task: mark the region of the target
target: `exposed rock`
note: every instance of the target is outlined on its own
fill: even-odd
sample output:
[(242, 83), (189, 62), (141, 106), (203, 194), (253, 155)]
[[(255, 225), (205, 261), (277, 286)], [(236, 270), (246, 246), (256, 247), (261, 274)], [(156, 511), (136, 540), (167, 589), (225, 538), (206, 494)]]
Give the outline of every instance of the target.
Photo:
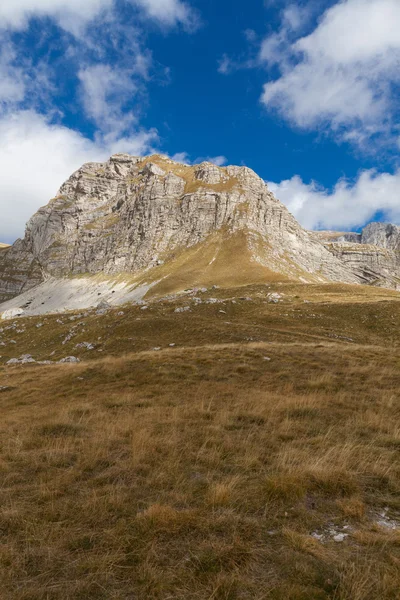
[[(89, 307), (96, 307), (99, 303), (99, 293), (107, 299), (106, 308), (98, 309), (104, 315), (109, 309), (111, 305), (117, 305), (128, 302), (134, 302), (139, 300), (151, 289), (151, 284), (145, 285), (139, 285), (129, 281), (116, 283), (115, 279), (105, 280), (99, 280), (95, 277), (78, 277), (61, 279), (49, 278), (38, 286), (18, 297), (18, 303), (24, 306), (24, 302), (28, 297), (33, 300), (25, 310), (24, 315), (39, 315), (51, 312), (64, 312), (68, 310), (77, 310)], [(0, 311), (15, 307), (16, 300), (9, 300), (1, 305)], [(75, 315), (70, 320), (75, 320)]]
[(373, 222), (369, 224), (359, 233), (351, 233), (319, 232), (315, 234), (321, 240), (325, 242), (326, 248), (352, 270), (361, 283), (400, 289), (400, 227), (390, 224)]
[(381, 223), (371, 223), (363, 229), (361, 236), (361, 244), (369, 244), (390, 250), (399, 253), (400, 251), (400, 227), (391, 224)]
[[(311, 282), (337, 281), (351, 283), (371, 283), (396, 287), (399, 268), (399, 228), (379, 224), (366, 228), (359, 241), (357, 233), (347, 241), (339, 238), (349, 234), (332, 234), (327, 242), (322, 235), (305, 231), (281, 202), (274, 197), (263, 180), (247, 167), (218, 167), (208, 162), (194, 167), (177, 163), (165, 157), (155, 156), (145, 159), (117, 153), (104, 163), (87, 163), (72, 175), (61, 187), (57, 195), (31, 218), (27, 225), (24, 239), (16, 242), (12, 247), (0, 249), (0, 301), (21, 295), (19, 306), (24, 306), (27, 314), (96, 306), (96, 297), (102, 301), (97, 311), (106, 311), (109, 306), (124, 301), (140, 300), (156, 282), (150, 272), (161, 268), (160, 280), (164, 279), (168, 263), (179, 254), (218, 235), (230, 237), (242, 232), (246, 247), (230, 255), (233, 262), (239, 260), (244, 251), (249, 255), (248, 262), (265, 270), (266, 279), (271, 272), (296, 281)], [(116, 283), (115, 276), (123, 273), (142, 274), (140, 281)], [(96, 274), (111, 278), (91, 280), (89, 276)], [(5, 303), (4, 310), (15, 307)], [(215, 256), (209, 264), (214, 266)]]
[(61, 363), (59, 364), (68, 363), (79, 363), (80, 361), (80, 359), (76, 357), (72, 356), (69, 356), (64, 358), (57, 362)]
[(4, 311), (1, 315), (1, 320), (6, 320), (21, 316), (24, 314), (24, 310), (21, 308), (12, 308), (14, 309), (9, 309)]
[(17, 359), (18, 358), (13, 358), (6, 362), (7, 365), (19, 364), (23, 364), (34, 363), (36, 362), (31, 355), (27, 354), (23, 355)]
[(216, 184), (220, 182), (222, 178), (222, 172), (220, 168), (213, 164), (208, 162), (203, 162), (196, 168), (195, 173), (195, 178), (208, 184)]
[(112, 307), (111, 306), (107, 301), (103, 300), (97, 305), (97, 309), (105, 309), (107, 310)]
[(88, 342), (83, 342), (76, 345), (75, 348), (84, 348), (88, 350), (94, 350), (95, 348), (96, 347), (92, 344)]
[(349, 536), (353, 529), (348, 525), (339, 525), (331, 523), (326, 527), (312, 533), (311, 532), (311, 536), (315, 539), (323, 543), (328, 542), (332, 540), (338, 543), (344, 542)]
[(388, 516), (389, 508), (385, 507), (379, 514), (376, 523), (381, 527), (394, 531), (400, 530), (400, 521), (398, 518), (397, 520), (391, 516)]
[(140, 172), (151, 176), (152, 175), (165, 176), (166, 174), (164, 170), (160, 168), (157, 164), (153, 163), (147, 163), (143, 170)]
[(182, 307), (177, 307), (174, 312), (177, 313), (189, 312), (190, 311), (190, 307), (189, 306), (186, 306)]
[[(71, 176), (60, 189), (56, 197), (34, 215), (27, 224), (25, 238), (2, 252), (0, 294), (16, 294), (37, 284), (39, 279), (93, 273), (115, 274), (122, 272), (134, 272), (151, 266), (156, 248), (159, 261), (163, 253), (192, 246), (204, 240), (213, 232), (227, 226), (232, 232), (245, 229), (259, 233), (268, 244), (269, 251), (268, 268), (294, 275), (304, 271), (304, 277), (317, 273), (313, 280), (357, 280), (324, 247), (303, 230), (284, 206), (271, 193), (263, 180), (247, 167), (228, 167), (222, 169), (207, 162), (192, 168), (157, 156), (145, 160), (118, 154), (105, 163), (88, 163)], [(18, 285), (10, 288), (7, 273), (14, 269), (19, 268)], [(193, 181), (199, 182), (191, 192), (185, 194), (185, 187)], [(38, 270), (33, 267), (34, 263), (42, 267)]]
[(273, 303), (278, 303), (281, 301), (282, 297), (282, 295), (276, 292), (274, 292), (267, 294), (267, 296), (268, 302)]

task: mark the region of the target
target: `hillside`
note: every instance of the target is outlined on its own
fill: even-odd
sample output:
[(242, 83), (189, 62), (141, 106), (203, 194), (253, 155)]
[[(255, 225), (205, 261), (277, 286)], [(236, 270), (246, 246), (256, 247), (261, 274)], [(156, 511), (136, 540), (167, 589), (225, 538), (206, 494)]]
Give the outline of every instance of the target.
[[(394, 291), (364, 286), (275, 282), (263, 285), (197, 290), (162, 299), (155, 296), (144, 304), (11, 320), (2, 325), (0, 381), (1, 453), (0, 525), (2, 533), (0, 592), (5, 600), (127, 599), (175, 599), (396, 600), (400, 581), (400, 499), (399, 440), (400, 295)], [(33, 361), (50, 361), (54, 364), (3, 364), (28, 353)], [(81, 363), (55, 364), (66, 356), (76, 356)]]

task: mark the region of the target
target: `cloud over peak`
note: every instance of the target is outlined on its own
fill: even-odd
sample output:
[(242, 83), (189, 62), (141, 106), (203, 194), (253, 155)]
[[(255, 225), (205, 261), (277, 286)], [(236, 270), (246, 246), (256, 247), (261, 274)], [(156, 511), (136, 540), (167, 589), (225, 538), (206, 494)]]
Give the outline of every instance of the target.
[(277, 79), (268, 81), (264, 87), (262, 101), (267, 108), (276, 110), (283, 117), (300, 128), (314, 128), (326, 125), (343, 138), (360, 144), (374, 135), (393, 136), (395, 118), (399, 111), (399, 101), (392, 87), (400, 83), (400, 3), (396, 0), (343, 0), (334, 5), (324, 13), (314, 31), (304, 37), (297, 37), (295, 30), (300, 19), (283, 17), (281, 30), (267, 37), (263, 42), (259, 58), (268, 65), (277, 64), (281, 73)]
[(343, 179), (339, 180), (332, 190), (327, 190), (313, 181), (307, 184), (298, 175), (278, 183), (269, 182), (268, 185), (272, 192), (282, 201), (305, 228), (310, 229), (356, 230), (376, 218), (377, 213), (384, 220), (394, 223), (400, 223), (400, 205), (399, 201), (400, 179), (400, 169), (393, 174), (387, 173), (379, 173), (371, 169), (362, 171), (354, 182)]

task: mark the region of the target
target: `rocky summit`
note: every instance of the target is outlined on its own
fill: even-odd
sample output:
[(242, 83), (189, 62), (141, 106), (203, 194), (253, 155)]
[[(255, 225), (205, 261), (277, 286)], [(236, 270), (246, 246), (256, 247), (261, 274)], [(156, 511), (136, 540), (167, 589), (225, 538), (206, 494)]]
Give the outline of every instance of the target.
[(101, 301), (113, 304), (179, 292), (187, 287), (218, 285), (226, 287), (274, 281), (366, 283), (396, 289), (400, 284), (400, 228), (391, 225), (371, 224), (360, 234), (343, 234), (335, 232), (309, 232), (303, 229), (282, 203), (274, 197), (263, 180), (247, 167), (219, 167), (207, 162), (194, 166), (183, 165), (159, 154), (144, 158), (117, 153), (104, 163), (86, 163), (64, 183), (55, 197), (35, 214), (27, 224), (25, 237), (10, 247), (0, 247), (0, 312), (20, 308), (29, 313), (57, 311), (96, 305)]

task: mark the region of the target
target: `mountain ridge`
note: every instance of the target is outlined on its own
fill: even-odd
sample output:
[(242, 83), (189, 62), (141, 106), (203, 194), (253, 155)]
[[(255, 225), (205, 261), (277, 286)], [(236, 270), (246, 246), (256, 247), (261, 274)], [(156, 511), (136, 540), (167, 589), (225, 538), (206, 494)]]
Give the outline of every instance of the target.
[[(400, 262), (396, 242), (400, 229), (393, 226), (391, 247), (383, 248), (370, 244), (366, 251), (362, 244), (348, 242), (345, 235), (337, 237), (331, 232), (309, 232), (302, 228), (282, 203), (273, 196), (265, 182), (249, 168), (233, 166), (221, 167), (206, 162), (193, 166), (185, 165), (163, 156), (136, 157), (118, 153), (104, 163), (86, 163), (63, 184), (55, 197), (28, 221), (24, 238), (0, 252), (0, 298), (3, 302), (0, 311), (18, 303), (18, 296), (29, 306), (35, 303), (35, 288), (45, 297), (41, 302), (45, 306), (55, 280), (68, 289), (68, 281), (101, 275), (107, 282), (107, 293), (96, 292), (112, 304), (134, 296), (138, 301), (148, 294), (177, 293), (184, 286), (252, 284), (273, 280), (309, 282), (367, 283), (396, 289), (400, 284)], [(384, 236), (379, 225), (379, 237), (372, 226), (370, 238), (381, 240)], [(68, 310), (68, 301), (59, 308)]]

